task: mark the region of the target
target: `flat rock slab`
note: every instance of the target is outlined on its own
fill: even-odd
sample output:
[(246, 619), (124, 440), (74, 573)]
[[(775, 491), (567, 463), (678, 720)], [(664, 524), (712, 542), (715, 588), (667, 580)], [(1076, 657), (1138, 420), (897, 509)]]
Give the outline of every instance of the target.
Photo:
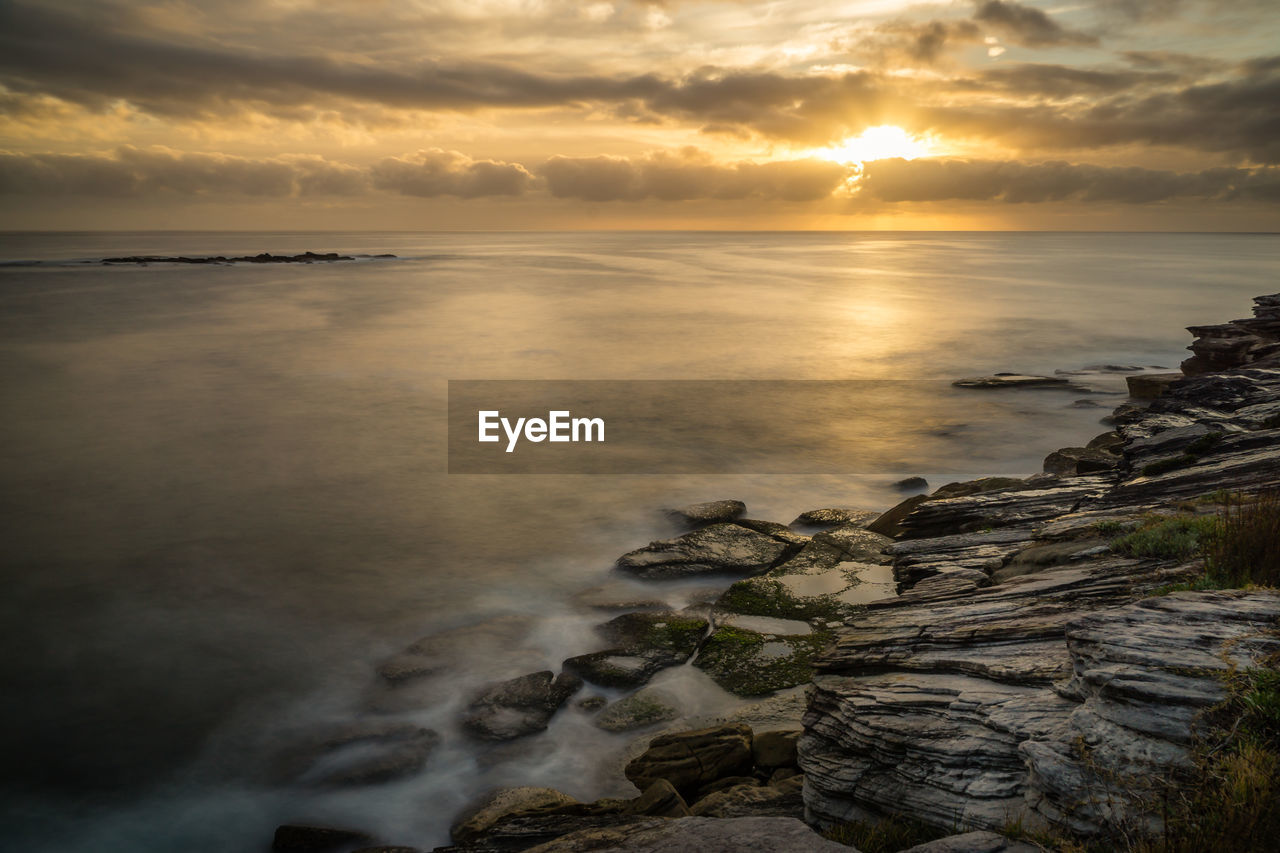
[(929, 537), (1021, 525), (1048, 519), (1071, 512), (1082, 502), (1099, 498), (1115, 484), (1116, 477), (1096, 474), (1069, 478), (1035, 487), (992, 491), (945, 499), (931, 499), (917, 506), (901, 523), (908, 538)]
[(775, 538), (732, 523), (717, 523), (673, 539), (656, 541), (622, 556), (617, 562), (618, 569), (646, 578), (677, 578), (709, 573), (749, 575), (766, 571), (782, 558), (789, 546)]
[(531, 849), (531, 853), (610, 853), (672, 853), (676, 851), (697, 851), (701, 853), (741, 853), (748, 850), (767, 851), (771, 853), (850, 853), (851, 848), (823, 838), (798, 819), (786, 817), (752, 817), (730, 818), (687, 817), (674, 820), (654, 820), (635, 823), (625, 828), (590, 830), (566, 836)]
[(1025, 842), (1013, 840), (992, 831), (976, 831), (949, 836), (909, 848), (901, 853), (1043, 853), (1043, 847)]

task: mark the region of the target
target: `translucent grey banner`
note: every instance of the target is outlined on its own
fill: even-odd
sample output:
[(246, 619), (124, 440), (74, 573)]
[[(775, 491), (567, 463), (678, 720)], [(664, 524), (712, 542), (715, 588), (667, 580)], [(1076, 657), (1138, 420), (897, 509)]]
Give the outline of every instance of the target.
[(872, 474), (891, 472), (966, 470), (980, 460), (1007, 471), (1034, 461), (1009, 458), (1009, 430), (1021, 430), (1018, 446), (1042, 434), (1045, 453), (1065, 444), (1081, 443), (1100, 430), (1096, 421), (1118, 401), (1108, 393), (1084, 400), (1082, 390), (981, 390), (954, 388), (947, 381), (897, 380), (450, 380), (448, 407), (448, 470), (450, 474)]

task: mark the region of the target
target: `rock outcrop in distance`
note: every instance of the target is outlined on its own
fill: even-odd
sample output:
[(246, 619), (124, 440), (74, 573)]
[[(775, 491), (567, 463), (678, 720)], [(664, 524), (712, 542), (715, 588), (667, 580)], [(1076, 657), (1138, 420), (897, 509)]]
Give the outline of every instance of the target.
[[(903, 591), (838, 630), (835, 648), (814, 661), (817, 671), (799, 745), (807, 820), (820, 827), (900, 813), (939, 827), (993, 830), (1012, 824), (1086, 838), (1159, 831), (1161, 785), (1194, 770), (1192, 750), (1201, 715), (1226, 697), (1224, 674), (1245, 669), (1280, 651), (1280, 594), (1271, 589), (1160, 593), (1165, 586), (1205, 572), (1196, 557), (1143, 558), (1112, 550), (1115, 534), (1161, 516), (1205, 517), (1219, 512), (1214, 495), (1258, 493), (1280, 487), (1280, 294), (1257, 298), (1253, 319), (1195, 328), (1194, 356), (1149, 406), (1117, 409), (1115, 435), (1091, 447), (1113, 457), (1060, 451), (1046, 459), (1046, 469), (1064, 473), (961, 495), (917, 497), (896, 520), (898, 540), (887, 548)], [(1071, 456), (1089, 463), (1071, 471)]]
[(396, 254), (375, 254), (345, 255), (333, 252), (325, 253), (316, 253), (308, 251), (300, 254), (290, 255), (275, 255), (268, 253), (253, 255), (229, 257), (224, 256), (131, 256), (102, 258), (100, 263), (104, 265), (165, 263), (178, 264), (223, 264), (246, 263), (264, 264), (285, 263), (301, 263), (305, 264), (322, 262), (352, 261), (358, 259), (396, 259)]

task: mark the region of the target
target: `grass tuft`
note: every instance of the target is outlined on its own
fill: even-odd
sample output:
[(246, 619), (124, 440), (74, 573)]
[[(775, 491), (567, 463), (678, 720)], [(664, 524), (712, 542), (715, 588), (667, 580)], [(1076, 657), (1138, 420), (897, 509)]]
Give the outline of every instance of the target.
[(1206, 542), (1216, 536), (1220, 527), (1219, 518), (1212, 516), (1180, 516), (1151, 522), (1132, 532), (1111, 542), (1112, 551), (1134, 557), (1157, 559), (1188, 559), (1200, 552)]
[(953, 833), (901, 815), (893, 815), (878, 821), (853, 821), (837, 825), (822, 833), (825, 838), (854, 848), (863, 853), (892, 853), (944, 837)]
[(1219, 578), (1226, 586), (1239, 587), (1250, 585), (1280, 587), (1280, 491), (1271, 490), (1252, 496), (1236, 496), (1225, 503), (1219, 519), (1219, 534), (1207, 543), (1205, 551), (1209, 573)]

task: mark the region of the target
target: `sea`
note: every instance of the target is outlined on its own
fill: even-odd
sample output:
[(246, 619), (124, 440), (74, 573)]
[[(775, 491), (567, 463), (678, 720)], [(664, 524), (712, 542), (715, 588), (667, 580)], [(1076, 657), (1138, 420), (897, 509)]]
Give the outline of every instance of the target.
[[(601, 647), (592, 627), (609, 616), (576, 603), (583, 589), (627, 583), (612, 566), (620, 553), (678, 533), (662, 510), (698, 500), (742, 499), (751, 517), (784, 522), (815, 507), (887, 508), (903, 498), (894, 482), (917, 475), (936, 485), (980, 476), (1037, 474), (1046, 453), (1106, 431), (1099, 420), (1124, 399), (1123, 370), (1176, 369), (1191, 339), (1183, 327), (1247, 316), (1251, 297), (1276, 290), (1280, 234), (756, 232), (397, 233), (94, 232), (0, 234), (0, 582), (0, 774), (0, 838), (7, 849), (72, 853), (267, 850), (274, 827), (292, 821), (356, 827), (422, 849), (447, 842), (450, 820), (467, 802), (496, 785), (546, 785), (582, 799), (636, 795), (617, 770), (632, 734), (605, 733), (570, 706), (541, 734), (505, 745), (475, 743), (458, 729), (458, 713), (479, 687)], [(738, 404), (824, 413), (801, 440), (728, 421), (695, 467), (620, 473), (450, 473), (446, 418), (449, 381), (482, 380), (719, 380), (746, 389)], [(422, 769), (380, 785), (336, 786), (280, 776), (279, 753), (319, 732), (371, 721), (421, 724), (442, 737)], [(391, 702), (376, 666), (423, 636), (507, 618), (525, 626), (517, 648), (462, 645), (451, 677)], [(107, 256), (292, 254), (306, 251), (397, 256), (318, 264), (101, 265)], [(659, 676), (695, 713), (716, 714), (738, 702), (689, 666)], [(950, 380), (1000, 372), (1070, 376), (1071, 389), (978, 391), (952, 388)], [(812, 396), (754, 397), (749, 382), (810, 381)], [(661, 582), (645, 588), (679, 606), (698, 591)], [(656, 416), (679, 421), (680, 405)]]

